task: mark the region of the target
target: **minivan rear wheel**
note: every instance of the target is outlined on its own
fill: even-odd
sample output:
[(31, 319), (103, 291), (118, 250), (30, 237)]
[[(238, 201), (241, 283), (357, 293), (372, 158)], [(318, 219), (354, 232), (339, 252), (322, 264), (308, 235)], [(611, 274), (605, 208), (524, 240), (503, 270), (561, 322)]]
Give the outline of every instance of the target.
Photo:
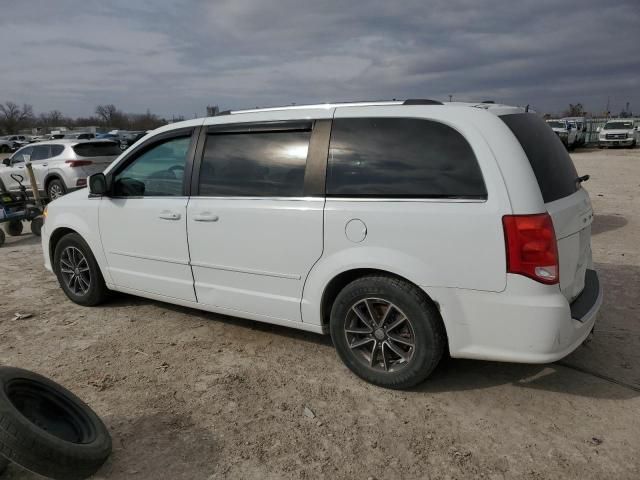
[(109, 294), (99, 267), (88, 245), (81, 236), (75, 233), (68, 233), (57, 244), (54, 252), (53, 267), (61, 287), (69, 299), (78, 304), (86, 306), (94, 306), (104, 302)]
[(386, 275), (360, 277), (347, 285), (338, 295), (331, 310), (330, 325), (331, 335), (338, 354), (349, 369), (368, 382), (387, 388), (402, 389), (412, 387), (423, 381), (429, 376), (440, 360), (445, 349), (446, 335), (439, 313), (425, 293), (407, 281)]

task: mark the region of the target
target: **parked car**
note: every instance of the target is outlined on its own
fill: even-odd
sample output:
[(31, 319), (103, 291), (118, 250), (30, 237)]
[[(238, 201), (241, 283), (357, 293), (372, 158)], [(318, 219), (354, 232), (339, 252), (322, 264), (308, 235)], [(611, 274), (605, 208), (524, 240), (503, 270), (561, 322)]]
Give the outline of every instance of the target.
[(147, 131), (130, 131), (121, 137), (120, 145), (122, 150), (126, 150), (147, 134)]
[(25, 163), (27, 159), (31, 161), (37, 185), (41, 194), (53, 200), (69, 192), (86, 186), (86, 180), (89, 175), (103, 171), (120, 152), (118, 145), (110, 141), (99, 141), (58, 140), (41, 142), (23, 147), (14, 153), (11, 157), (4, 159), (0, 169), (0, 178), (9, 191), (18, 191), (19, 184), (11, 177), (11, 173), (18, 173), (25, 178)]
[(96, 134), (89, 132), (73, 132), (69, 133), (66, 133), (63, 138), (67, 139), (88, 140), (96, 138)]
[(601, 148), (613, 146), (626, 146), (632, 148), (634, 148), (638, 142), (639, 133), (640, 129), (640, 125), (634, 125), (634, 120), (624, 119), (611, 119), (603, 127), (598, 129), (599, 137), (599, 147)]
[(0, 138), (0, 153), (7, 153), (11, 152), (15, 150), (14, 146), (14, 142), (12, 142), (3, 138)]
[(578, 133), (575, 125), (571, 125), (568, 121), (564, 120), (547, 120), (547, 124), (556, 134), (560, 139), (567, 149), (573, 149), (577, 145), (578, 137)]
[(520, 108), (494, 104), (467, 104), (414, 101), (287, 107), (245, 111), (172, 124), (158, 129), (119, 157), (106, 171), (89, 177), (89, 191), (74, 192), (50, 204), (42, 236), (46, 269), (54, 271), (67, 298), (81, 305), (100, 305), (110, 289), (195, 308), (331, 335), (340, 357), (355, 374), (377, 385), (401, 389), (425, 380), (447, 349), (453, 357), (541, 364), (563, 358), (580, 345), (592, 331), (603, 297), (592, 261), (590, 243), (593, 214), (589, 197), (563, 144), (541, 118)]
[(569, 122), (572, 126), (576, 128), (576, 146), (583, 146), (586, 144), (587, 128), (587, 123), (585, 117), (566, 117), (562, 120)]
[(0, 138), (2, 140), (9, 143), (11, 145), (11, 149), (16, 150), (21, 147), (30, 143), (30, 138), (24, 135), (8, 135)]

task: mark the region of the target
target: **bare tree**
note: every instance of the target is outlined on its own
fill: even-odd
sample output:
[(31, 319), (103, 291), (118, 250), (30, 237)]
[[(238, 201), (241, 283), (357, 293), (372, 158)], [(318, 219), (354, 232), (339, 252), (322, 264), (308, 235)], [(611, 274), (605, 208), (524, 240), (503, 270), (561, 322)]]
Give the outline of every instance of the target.
[(101, 120), (104, 124), (109, 126), (113, 125), (115, 118), (121, 113), (117, 109), (115, 105), (111, 104), (106, 104), (104, 105), (97, 105), (95, 112), (96, 114)]
[(33, 121), (33, 110), (31, 105), (25, 104), (24, 103), (21, 109), (15, 102), (8, 101), (3, 104), (0, 104), (0, 128), (9, 134), (18, 132), (17, 131), (22, 127), (29, 122)]
[(585, 115), (585, 112), (582, 104), (580, 103), (576, 103), (578, 104), (569, 104), (569, 108), (564, 112), (564, 116), (569, 117), (581, 117)]

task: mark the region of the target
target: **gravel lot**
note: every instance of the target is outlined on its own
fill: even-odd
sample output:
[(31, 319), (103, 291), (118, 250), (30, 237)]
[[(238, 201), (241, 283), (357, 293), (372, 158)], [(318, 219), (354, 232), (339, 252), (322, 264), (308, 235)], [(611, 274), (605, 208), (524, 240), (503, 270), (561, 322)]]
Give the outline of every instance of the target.
[[(328, 338), (121, 295), (101, 308), (84, 308), (67, 301), (52, 275), (43, 269), (39, 240), (28, 234), (10, 239), (0, 250), (0, 363), (36, 370), (66, 385), (96, 409), (108, 425), (114, 440), (114, 453), (95, 478), (124, 479), (310, 478), (387, 479), (412, 478), (521, 478), (640, 479), (640, 209), (640, 150), (584, 150), (572, 154), (580, 174), (591, 174), (588, 184), (596, 214), (593, 232), (594, 259), (606, 291), (594, 340), (561, 362), (537, 366), (454, 360), (444, 361), (430, 380), (410, 393), (385, 390), (361, 382), (340, 363)], [(8, 480), (39, 478), (12, 464), (5, 475)], [(14, 320), (15, 312), (34, 314), (29, 319)], [(303, 413), (306, 406), (315, 418)]]

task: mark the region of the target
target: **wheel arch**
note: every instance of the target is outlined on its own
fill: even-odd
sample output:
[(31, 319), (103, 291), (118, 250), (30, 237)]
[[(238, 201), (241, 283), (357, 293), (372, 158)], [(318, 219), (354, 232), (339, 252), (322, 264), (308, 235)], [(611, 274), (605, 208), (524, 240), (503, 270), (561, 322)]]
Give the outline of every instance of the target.
[(48, 195), (48, 191), (49, 185), (54, 179), (60, 180), (66, 188), (66, 185), (63, 178), (61, 174), (54, 172), (52, 173), (48, 173), (44, 181), (44, 190), (47, 195)]
[(108, 269), (106, 266), (106, 260), (100, 247), (95, 245), (94, 243), (88, 235), (83, 234), (82, 230), (68, 225), (60, 225), (53, 229), (53, 231), (49, 234), (48, 245), (48, 251), (52, 269), (55, 273), (54, 258), (55, 248), (61, 239), (68, 234), (73, 233), (77, 234), (82, 238), (89, 248), (91, 253), (95, 259), (99, 269), (106, 283), (111, 284), (111, 278)]

